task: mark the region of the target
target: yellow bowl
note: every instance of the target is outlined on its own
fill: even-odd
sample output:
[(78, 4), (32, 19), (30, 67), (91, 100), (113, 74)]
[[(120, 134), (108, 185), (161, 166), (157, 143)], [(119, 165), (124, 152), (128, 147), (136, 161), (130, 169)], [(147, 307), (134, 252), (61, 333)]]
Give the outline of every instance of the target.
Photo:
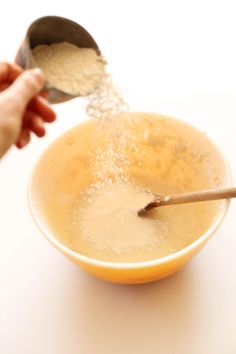
[[(65, 133), (49, 146), (36, 164), (30, 179), (28, 191), (29, 204), (32, 215), (39, 228), (47, 239), (60, 251), (74, 262), (90, 273), (99, 278), (112, 282), (128, 284), (136, 284), (154, 281), (168, 276), (174, 273), (184, 266), (203, 246), (215, 232), (223, 221), (229, 206), (229, 200), (226, 201), (220, 211), (217, 218), (207, 231), (191, 244), (184, 248), (174, 253), (164, 257), (147, 261), (137, 262), (114, 262), (95, 259), (76, 252), (66, 246), (58, 239), (56, 230), (51, 230), (47, 223), (47, 216), (39, 201), (41, 198), (45, 199), (49, 209), (53, 209), (59, 219), (63, 217), (63, 210), (57, 210), (57, 205), (51, 196), (56, 194), (59, 198), (63, 198), (63, 203), (69, 203), (72, 197), (77, 193), (78, 184), (81, 189), (85, 188), (91, 181), (88, 173), (90, 166), (81, 160), (81, 155), (87, 152), (93, 139), (95, 130), (91, 121), (89, 121), (73, 128)], [(231, 177), (228, 164), (221, 152), (215, 144), (204, 136), (206, 144), (212, 151), (215, 161), (215, 165), (220, 166), (220, 171), (222, 184), (227, 185), (231, 184)], [(182, 122), (173, 118), (150, 113), (134, 113), (138, 116), (148, 116), (152, 118), (154, 123), (158, 119), (175, 122)], [(63, 196), (56, 178), (52, 178), (53, 171), (60, 168), (60, 174), (58, 178), (65, 179), (66, 190), (68, 194)], [(185, 123), (181, 123), (188, 129), (192, 129), (197, 134), (202, 134), (198, 131)], [(87, 128), (90, 127), (90, 143), (86, 135)], [(70, 170), (70, 178), (66, 181), (67, 170)], [(95, 145), (99, 146), (102, 141), (96, 140)]]

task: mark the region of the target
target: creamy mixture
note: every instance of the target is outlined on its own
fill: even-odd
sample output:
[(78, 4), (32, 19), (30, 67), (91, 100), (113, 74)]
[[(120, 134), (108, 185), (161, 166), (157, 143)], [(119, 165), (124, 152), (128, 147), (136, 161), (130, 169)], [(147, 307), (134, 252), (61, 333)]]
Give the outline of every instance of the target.
[[(147, 191), (166, 194), (177, 193), (224, 186), (224, 169), (220, 157), (205, 136), (183, 122), (153, 114), (129, 113), (119, 117), (112, 138), (112, 148), (110, 152), (111, 136), (97, 127), (97, 122), (92, 120), (72, 129), (56, 141), (47, 152), (47, 158), (41, 161), (41, 172), (36, 180), (38, 193), (35, 200), (41, 211), (43, 221), (58, 239), (67, 247), (82, 254), (98, 259), (121, 262), (129, 262), (149, 260), (168, 255), (189, 245), (201, 236), (215, 220), (225, 201), (204, 202), (158, 208), (142, 218), (137, 215), (137, 210), (150, 201), (150, 195)], [(126, 138), (120, 154), (120, 140), (124, 133)]]

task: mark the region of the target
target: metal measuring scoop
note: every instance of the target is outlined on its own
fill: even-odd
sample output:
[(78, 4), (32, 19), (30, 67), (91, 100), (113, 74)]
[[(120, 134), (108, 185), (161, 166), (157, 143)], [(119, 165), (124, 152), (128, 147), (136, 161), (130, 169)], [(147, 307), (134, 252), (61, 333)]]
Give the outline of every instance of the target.
[[(54, 16), (46, 16), (48, 17), (43, 17), (36, 20), (31, 24), (27, 31), (26, 36), (16, 56), (15, 62), (24, 69), (36, 68), (37, 66), (32, 53), (32, 49), (39, 45), (49, 45), (55, 43), (68, 42), (79, 47), (91, 48), (95, 50), (99, 56), (101, 54), (100, 49), (95, 41), (89, 33), (80, 25), (66, 18)], [(67, 101), (76, 97), (64, 91), (59, 90), (51, 85), (47, 80), (43, 91), (48, 93), (47, 99), (51, 103), (58, 103)]]

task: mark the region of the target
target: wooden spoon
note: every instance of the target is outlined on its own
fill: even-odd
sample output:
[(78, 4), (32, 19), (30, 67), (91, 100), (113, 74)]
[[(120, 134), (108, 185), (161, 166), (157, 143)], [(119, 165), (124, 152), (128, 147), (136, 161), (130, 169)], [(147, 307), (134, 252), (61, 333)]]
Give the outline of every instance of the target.
[(236, 188), (224, 188), (226, 189), (208, 190), (200, 191), (180, 194), (172, 195), (154, 195), (153, 201), (148, 204), (143, 208), (138, 211), (138, 215), (141, 216), (145, 215), (149, 210), (162, 206), (166, 206), (171, 205), (188, 203), (204, 201), (208, 201), (224, 199), (235, 198), (236, 196)]

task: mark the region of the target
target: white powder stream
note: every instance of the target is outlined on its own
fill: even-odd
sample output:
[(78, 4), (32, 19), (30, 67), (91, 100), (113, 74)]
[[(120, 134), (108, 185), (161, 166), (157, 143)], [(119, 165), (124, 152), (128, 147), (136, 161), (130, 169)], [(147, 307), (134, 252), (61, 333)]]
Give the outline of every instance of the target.
[(105, 71), (105, 61), (97, 55), (95, 51), (87, 48), (79, 48), (68, 43), (61, 43), (48, 46), (44, 45), (36, 47), (33, 51), (35, 59), (52, 85), (68, 93), (86, 95), (92, 91), (87, 100), (86, 113), (90, 119), (94, 119), (96, 128), (104, 138), (104, 144), (93, 149), (89, 155), (93, 169), (94, 183), (86, 188), (84, 192), (76, 198), (72, 212), (72, 233), (75, 238), (91, 243), (92, 247), (98, 250), (109, 250), (115, 254), (130, 252), (134, 249), (143, 249), (152, 250), (163, 243), (166, 226), (157, 220), (138, 217), (137, 211), (151, 201), (152, 195), (129, 182), (129, 161), (126, 154), (127, 144), (135, 149), (135, 138), (132, 134), (132, 129), (126, 129), (128, 124), (134, 124), (128, 121), (125, 126), (119, 118), (124, 113), (128, 111), (128, 106), (120, 91), (113, 82), (111, 75)]

